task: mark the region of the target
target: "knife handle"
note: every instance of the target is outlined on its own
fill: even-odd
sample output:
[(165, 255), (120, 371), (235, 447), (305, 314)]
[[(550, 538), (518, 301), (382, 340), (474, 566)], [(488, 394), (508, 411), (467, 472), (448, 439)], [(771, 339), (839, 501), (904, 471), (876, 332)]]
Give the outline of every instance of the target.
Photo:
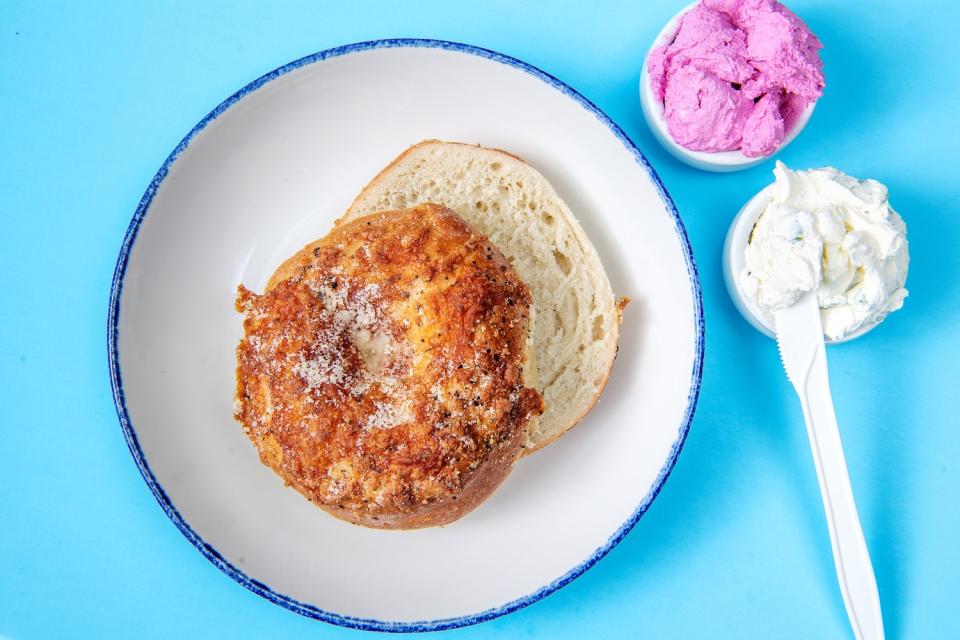
[(859, 640), (882, 640), (884, 636), (881, 608), (874, 573), (861, 527), (844, 456), (838, 425), (830, 391), (825, 348), (821, 341), (813, 355), (805, 382), (797, 386), (817, 474), (829, 531), (836, 570), (844, 602), (855, 636)]

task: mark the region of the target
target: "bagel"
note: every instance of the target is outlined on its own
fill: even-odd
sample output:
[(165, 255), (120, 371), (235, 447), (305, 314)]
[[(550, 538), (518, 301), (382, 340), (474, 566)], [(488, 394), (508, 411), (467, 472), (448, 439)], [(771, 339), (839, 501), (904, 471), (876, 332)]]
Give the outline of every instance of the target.
[(378, 212), (338, 225), (329, 235), (307, 246), (280, 266), (261, 296), (239, 285), (235, 308), (244, 315), (244, 335), (237, 348), (236, 416), (266, 464), (289, 485), (332, 515), (355, 524), (386, 529), (407, 529), (442, 525), (460, 518), (485, 500), (508, 475), (521, 452), (535, 418), (544, 411), (528, 350), (531, 316), (531, 292), (497, 248), (450, 209), (430, 203), (408, 209)]
[(539, 376), (539, 389), (547, 406), (528, 440), (526, 452), (531, 453), (557, 440), (583, 419), (601, 395), (610, 375), (618, 349), (621, 315), (629, 299), (616, 298), (598, 253), (572, 212), (545, 177), (519, 157), (505, 151), (461, 143), (426, 140), (409, 148), (395, 159), (364, 188), (338, 223), (344, 223), (378, 210), (408, 207), (428, 200), (449, 207), (480, 232), (486, 235), (504, 254), (530, 289), (536, 314), (533, 345)]

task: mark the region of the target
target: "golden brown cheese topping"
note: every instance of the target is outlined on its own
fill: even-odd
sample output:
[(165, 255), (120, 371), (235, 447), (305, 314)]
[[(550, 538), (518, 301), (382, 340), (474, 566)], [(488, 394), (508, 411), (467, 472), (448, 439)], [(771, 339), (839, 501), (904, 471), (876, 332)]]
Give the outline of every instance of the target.
[(290, 259), (278, 270), (263, 296), (239, 286), (236, 308), (245, 314), (244, 337), (237, 348), (237, 417), (260, 452), (261, 459), (310, 500), (351, 521), (380, 526), (433, 524), (449, 518), (417, 515), (425, 506), (458, 498), (487, 465), (501, 469), (493, 485), (481, 491), (484, 497), (505, 476), (520, 450), (530, 418), (543, 412), (540, 394), (524, 385), (523, 374), (531, 297), (501, 253), (453, 212), (437, 205), (422, 205), (412, 209), (375, 214), (338, 227)]

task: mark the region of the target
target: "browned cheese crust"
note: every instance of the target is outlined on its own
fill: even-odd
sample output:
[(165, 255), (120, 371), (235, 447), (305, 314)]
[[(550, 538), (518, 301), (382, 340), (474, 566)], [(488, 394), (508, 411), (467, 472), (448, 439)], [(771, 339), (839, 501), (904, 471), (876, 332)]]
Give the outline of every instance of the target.
[(381, 528), (414, 528), (444, 524), (459, 518), (483, 501), (508, 474), (521, 451), (530, 417), (542, 413), (542, 401), (536, 390), (523, 386), (523, 369), (531, 296), (497, 248), (449, 209), (428, 203), (408, 210), (377, 213), (336, 227), (328, 236), (304, 248), (280, 267), (262, 296), (239, 286), (236, 307), (245, 314), (244, 335), (237, 349), (237, 417), (260, 453), (261, 460), (303, 495), (335, 516), (354, 523)]

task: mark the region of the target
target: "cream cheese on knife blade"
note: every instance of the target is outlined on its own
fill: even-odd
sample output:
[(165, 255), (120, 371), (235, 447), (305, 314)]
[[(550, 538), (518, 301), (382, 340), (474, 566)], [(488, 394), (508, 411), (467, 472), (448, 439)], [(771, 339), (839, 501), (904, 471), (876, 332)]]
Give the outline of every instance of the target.
[(738, 283), (744, 294), (759, 306), (771, 312), (790, 306), (806, 291), (817, 290), (825, 335), (832, 340), (839, 340), (863, 327), (878, 323), (903, 305), (909, 260), (906, 227), (902, 219), (890, 206), (886, 186), (874, 180), (857, 180), (831, 167), (794, 172), (777, 161), (772, 196), (756, 223), (745, 251), (745, 264)]

